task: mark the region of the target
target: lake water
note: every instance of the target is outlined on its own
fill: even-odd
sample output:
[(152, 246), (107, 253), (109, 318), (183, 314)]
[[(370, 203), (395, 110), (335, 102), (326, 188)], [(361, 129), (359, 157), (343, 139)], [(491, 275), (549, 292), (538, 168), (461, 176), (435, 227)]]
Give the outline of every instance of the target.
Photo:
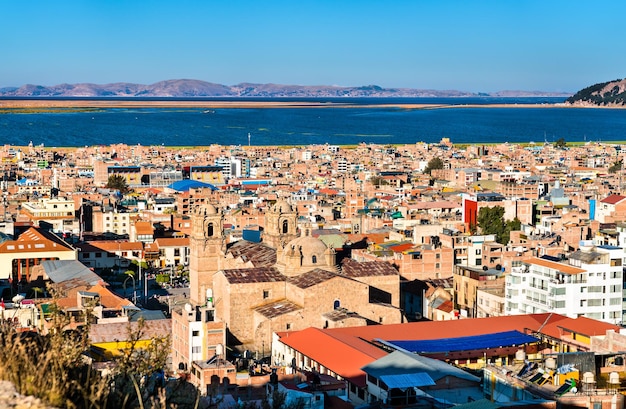
[[(447, 136), (453, 143), (538, 142), (553, 142), (561, 137), (568, 141), (626, 141), (626, 109), (546, 107), (545, 103), (563, 102), (563, 98), (520, 98), (516, 99), (478, 98), (413, 98), (399, 100), (364, 99), (340, 101), (364, 105), (350, 108), (336, 107), (314, 108), (218, 108), (209, 114), (200, 108), (178, 108), (104, 109), (94, 112), (0, 114), (0, 141), (4, 144), (23, 146), (29, 143), (51, 147), (97, 145), (107, 145), (115, 143), (176, 146), (235, 145), (247, 145), (249, 133), (251, 145), (289, 145), (330, 144), (345, 145), (362, 143), (403, 144), (421, 142), (433, 143)], [(429, 103), (455, 105), (444, 109), (405, 109), (384, 105), (398, 102), (422, 104)], [(502, 103), (535, 103), (532, 108), (463, 107), (464, 104), (489, 104)], [(384, 104), (382, 107), (366, 107), (368, 103)]]

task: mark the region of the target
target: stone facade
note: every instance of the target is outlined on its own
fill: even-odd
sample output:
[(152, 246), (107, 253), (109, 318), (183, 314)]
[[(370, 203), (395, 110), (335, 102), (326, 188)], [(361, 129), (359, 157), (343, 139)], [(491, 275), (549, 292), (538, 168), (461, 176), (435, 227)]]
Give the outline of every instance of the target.
[(302, 235), (297, 236), (298, 214), (286, 201), (279, 199), (265, 214), (263, 243), (237, 242), (225, 249), (222, 212), (208, 204), (198, 206), (192, 213), (192, 233), (190, 239), (190, 279), (191, 305), (214, 308), (216, 321), (223, 322), (228, 332), (228, 344), (241, 350), (252, 350), (259, 356), (270, 351), (272, 332), (299, 330), (309, 327), (339, 327), (372, 323), (398, 323), (404, 321), (400, 307), (399, 274), (390, 264), (383, 262), (360, 263), (352, 261), (341, 266), (337, 265), (335, 251), (310, 234), (311, 224), (302, 225)]

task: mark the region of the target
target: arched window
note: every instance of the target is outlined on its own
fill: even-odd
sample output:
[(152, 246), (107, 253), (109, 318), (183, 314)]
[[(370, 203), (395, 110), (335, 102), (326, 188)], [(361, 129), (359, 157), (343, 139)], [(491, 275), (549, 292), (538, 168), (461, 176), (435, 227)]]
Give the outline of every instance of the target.
[(282, 232), (283, 234), (287, 234), (289, 231), (288, 225), (288, 221), (287, 220), (283, 220), (282, 227)]
[(339, 308), (340, 308), (340, 301), (339, 299), (335, 299), (333, 305), (334, 303), (333, 307), (335, 310)]
[(312, 257), (312, 263), (315, 264), (317, 263), (317, 257), (318, 256), (314, 255)]
[(207, 237), (213, 237), (214, 233), (214, 228), (213, 223), (209, 223), (207, 226)]

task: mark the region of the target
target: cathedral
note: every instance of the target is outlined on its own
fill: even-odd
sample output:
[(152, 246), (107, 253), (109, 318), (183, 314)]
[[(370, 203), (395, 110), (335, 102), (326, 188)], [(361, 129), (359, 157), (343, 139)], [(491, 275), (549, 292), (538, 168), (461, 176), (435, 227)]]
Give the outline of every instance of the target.
[(225, 323), (228, 348), (254, 351), (262, 355), (270, 351), (273, 333), (315, 327), (322, 328), (399, 323), (404, 320), (400, 305), (400, 277), (396, 269), (387, 262), (359, 262), (348, 259), (337, 265), (335, 251), (311, 235), (312, 229), (308, 222), (298, 225), (298, 214), (286, 200), (279, 200), (265, 212), (264, 230), (261, 244), (242, 240), (228, 245), (225, 240), (224, 217), (221, 210), (210, 204), (199, 205), (192, 213), (192, 231), (190, 239), (190, 300), (192, 306), (204, 309), (215, 321)]

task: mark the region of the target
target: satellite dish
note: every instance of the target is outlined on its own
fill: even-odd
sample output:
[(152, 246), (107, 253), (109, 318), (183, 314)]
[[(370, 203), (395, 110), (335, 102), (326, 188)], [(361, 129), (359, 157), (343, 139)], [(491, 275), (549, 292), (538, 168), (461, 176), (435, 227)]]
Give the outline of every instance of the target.
[(184, 306), (184, 307), (187, 312), (191, 313), (193, 309), (192, 308), (191, 304), (187, 303)]
[(19, 294), (12, 298), (13, 303), (19, 304), (25, 297), (23, 295)]

